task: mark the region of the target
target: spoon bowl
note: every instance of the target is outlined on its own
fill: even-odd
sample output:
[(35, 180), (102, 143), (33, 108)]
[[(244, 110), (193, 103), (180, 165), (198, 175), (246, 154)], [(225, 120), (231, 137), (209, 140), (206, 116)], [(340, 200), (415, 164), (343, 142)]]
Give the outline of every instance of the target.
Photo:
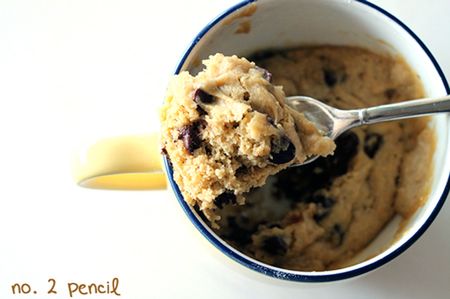
[[(367, 108), (348, 110), (342, 110), (328, 105), (316, 99), (305, 96), (292, 96), (286, 98), (286, 104), (293, 109), (303, 113), (307, 119), (313, 122), (323, 135), (334, 140), (345, 131), (355, 127), (383, 122), (416, 117), (437, 113), (450, 112), (450, 95), (438, 98), (426, 98), (407, 101), (398, 103), (376, 106)], [(318, 158), (318, 156), (310, 156), (303, 163), (293, 164), (292, 167), (303, 165), (311, 162)]]

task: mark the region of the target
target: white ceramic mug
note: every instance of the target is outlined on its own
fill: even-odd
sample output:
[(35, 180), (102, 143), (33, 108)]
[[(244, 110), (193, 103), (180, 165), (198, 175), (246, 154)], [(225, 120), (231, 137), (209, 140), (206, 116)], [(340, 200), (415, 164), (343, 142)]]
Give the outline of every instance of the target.
[[(201, 60), (218, 52), (230, 55), (246, 56), (259, 50), (278, 48), (291, 48), (303, 45), (349, 45), (367, 48), (375, 52), (397, 55), (401, 55), (419, 76), (423, 84), (426, 96), (433, 97), (443, 96), (450, 93), (448, 84), (438, 64), (421, 40), (404, 24), (391, 14), (371, 3), (361, 0), (249, 0), (235, 5), (214, 20), (203, 29), (193, 41), (179, 63), (176, 73), (186, 70), (196, 74), (201, 68)], [(399, 255), (415, 242), (429, 226), (441, 208), (449, 192), (450, 186), (450, 117), (446, 114), (433, 116), (431, 124), (436, 130), (437, 142), (434, 157), (432, 187), (427, 200), (408, 221), (400, 237), (397, 233), (399, 229), (400, 217), (396, 216), (369, 246), (359, 253), (353, 260), (354, 265), (339, 269), (317, 272), (287, 270), (275, 267), (256, 260), (236, 250), (219, 237), (184, 200), (173, 178), (172, 169), (166, 160), (164, 164), (167, 178), (179, 202), (194, 225), (215, 247), (236, 261), (249, 268), (269, 276), (295, 281), (314, 282), (333, 281), (357, 276), (379, 267)], [(122, 182), (135, 182), (130, 188), (143, 188), (150, 179), (152, 188), (163, 186), (162, 175), (154, 173), (161, 167), (157, 161), (156, 143), (155, 139), (146, 142), (144, 138), (138, 137), (127, 142), (111, 140), (94, 147), (78, 174), (78, 181), (93, 187), (108, 187), (107, 182), (114, 178), (113, 185)], [(117, 153), (117, 147), (122, 155), (124, 151), (132, 155), (138, 150), (142, 153), (141, 157), (131, 163), (127, 160), (122, 162)], [(137, 179), (142, 174), (141, 182)]]

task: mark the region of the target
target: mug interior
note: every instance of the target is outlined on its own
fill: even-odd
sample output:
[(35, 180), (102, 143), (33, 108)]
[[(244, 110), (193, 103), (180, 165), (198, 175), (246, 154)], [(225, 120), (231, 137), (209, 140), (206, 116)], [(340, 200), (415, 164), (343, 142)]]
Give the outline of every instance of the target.
[[(187, 70), (194, 74), (202, 69), (200, 61), (218, 52), (230, 55), (246, 56), (259, 50), (292, 48), (304, 45), (350, 45), (366, 48), (375, 52), (391, 55), (401, 55), (417, 74), (423, 83), (426, 96), (431, 97), (443, 96), (449, 93), (448, 85), (437, 63), (429, 51), (413, 32), (396, 18), (380, 8), (366, 1), (331, 0), (259, 0), (242, 2), (221, 15), (204, 29), (194, 41), (180, 63), (176, 72)], [(402, 252), (414, 242), (432, 222), (447, 196), (449, 190), (450, 156), (449, 133), (450, 121), (447, 115), (433, 116), (430, 124), (436, 131), (436, 146), (434, 158), (432, 186), (427, 200), (406, 223), (402, 222), (401, 216), (396, 216), (369, 246), (362, 251), (350, 261), (351, 266), (335, 270), (316, 272), (293, 271), (270, 266), (244, 255), (219, 238), (184, 201), (173, 179), (171, 167), (166, 163), (170, 181), (182, 206), (197, 227), (215, 246), (234, 259), (246, 266), (269, 275), (291, 280), (310, 281), (326, 281), (347, 278), (369, 271), (387, 262)], [(243, 24), (250, 30), (246, 33), (235, 33)], [(402, 229), (399, 235), (400, 224)]]

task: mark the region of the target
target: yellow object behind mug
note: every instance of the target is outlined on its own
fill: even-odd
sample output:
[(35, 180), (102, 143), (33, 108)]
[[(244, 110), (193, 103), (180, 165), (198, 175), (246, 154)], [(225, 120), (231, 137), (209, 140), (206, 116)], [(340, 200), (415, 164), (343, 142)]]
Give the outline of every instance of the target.
[(74, 175), (77, 182), (80, 186), (92, 188), (105, 189), (140, 190), (145, 190), (164, 189), (167, 185), (165, 176), (162, 165), (162, 158), (159, 149), (159, 143), (158, 136), (156, 133), (151, 135), (141, 135), (135, 136), (115, 137), (101, 140), (91, 146), (85, 151), (79, 154), (75, 163), (74, 170)]

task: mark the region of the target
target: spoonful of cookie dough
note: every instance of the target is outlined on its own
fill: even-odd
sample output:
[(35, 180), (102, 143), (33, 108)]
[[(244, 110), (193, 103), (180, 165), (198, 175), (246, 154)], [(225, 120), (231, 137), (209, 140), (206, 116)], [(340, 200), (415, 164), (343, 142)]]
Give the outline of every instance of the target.
[(357, 110), (339, 110), (307, 97), (286, 97), (282, 87), (273, 84), (271, 73), (244, 58), (217, 53), (202, 62), (206, 67), (195, 76), (185, 71), (173, 77), (168, 87), (166, 99), (161, 111), (161, 151), (170, 165), (174, 179), (186, 202), (201, 211), (216, 229), (220, 218), (217, 211), (225, 206), (245, 203), (245, 193), (266, 183), (267, 178), (289, 167), (308, 163), (320, 156), (332, 155), (336, 147), (334, 139), (346, 130), (359, 125), (450, 110), (450, 102), (448, 98), (423, 100)]
[(336, 144), (300, 112), (285, 104), (286, 97), (282, 87), (271, 83), (271, 73), (246, 59), (235, 56), (225, 56), (219, 53), (211, 56), (202, 62), (206, 66), (199, 74), (193, 75), (185, 71), (173, 77), (169, 84), (166, 99), (161, 111), (161, 150), (172, 167), (174, 178), (186, 202), (192, 206), (198, 207), (213, 225), (220, 219), (216, 211), (226, 205), (245, 203), (244, 193), (265, 184), (267, 178), (294, 164), (301, 164), (311, 157), (331, 155), (334, 151)]
[[(304, 96), (292, 96), (286, 98), (286, 103), (295, 110), (302, 112), (305, 117), (309, 120), (326, 136), (333, 140), (346, 131), (352, 128), (364, 125), (369, 125), (389, 121), (417, 117), (437, 113), (450, 112), (450, 95), (437, 98), (426, 98), (407, 101), (398, 103), (376, 106), (368, 108), (348, 110), (343, 110), (335, 108), (313, 98)], [(293, 166), (300, 166), (313, 161), (320, 156), (310, 156), (302, 163), (290, 165)]]

